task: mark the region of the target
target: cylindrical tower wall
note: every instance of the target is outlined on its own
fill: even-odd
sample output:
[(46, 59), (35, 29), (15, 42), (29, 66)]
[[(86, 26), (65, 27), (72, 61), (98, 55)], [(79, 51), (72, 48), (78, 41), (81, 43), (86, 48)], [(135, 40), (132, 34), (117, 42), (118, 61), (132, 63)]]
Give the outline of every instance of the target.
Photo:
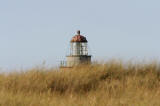
[(71, 67), (81, 64), (87, 64), (91, 63), (91, 56), (84, 56), (80, 55), (82, 56), (67, 56), (67, 67)]

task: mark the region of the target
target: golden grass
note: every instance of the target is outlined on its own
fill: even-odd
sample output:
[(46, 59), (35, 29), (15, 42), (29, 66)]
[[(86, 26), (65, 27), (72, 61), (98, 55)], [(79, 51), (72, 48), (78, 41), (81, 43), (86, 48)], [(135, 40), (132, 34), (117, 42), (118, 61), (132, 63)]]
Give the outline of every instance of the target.
[(30, 70), (23, 72), (14, 72), (7, 74), (0, 74), (0, 106), (160, 106), (160, 69), (158, 63), (154, 62), (145, 64), (146, 63), (132, 64), (133, 63), (124, 64), (121, 62), (115, 61), (111, 61), (104, 64), (100, 64), (96, 63), (92, 65), (84, 65), (78, 66), (72, 69), (65, 70), (41, 68), (34, 68)]

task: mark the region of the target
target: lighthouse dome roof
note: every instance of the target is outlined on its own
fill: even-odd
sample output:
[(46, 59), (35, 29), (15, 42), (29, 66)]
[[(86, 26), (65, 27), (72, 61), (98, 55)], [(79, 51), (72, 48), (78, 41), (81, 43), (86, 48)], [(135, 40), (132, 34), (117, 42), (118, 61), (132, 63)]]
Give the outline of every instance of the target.
[(87, 37), (85, 37), (81, 35), (80, 36), (80, 31), (78, 29), (77, 34), (78, 35), (73, 36), (70, 42), (88, 42), (86, 38)]

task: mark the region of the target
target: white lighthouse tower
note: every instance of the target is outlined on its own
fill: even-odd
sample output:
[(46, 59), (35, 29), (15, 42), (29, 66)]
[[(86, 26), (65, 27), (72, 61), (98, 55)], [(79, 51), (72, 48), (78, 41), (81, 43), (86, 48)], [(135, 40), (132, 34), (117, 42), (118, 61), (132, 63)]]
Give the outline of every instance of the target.
[(73, 67), (80, 64), (87, 64), (91, 63), (91, 55), (88, 54), (88, 42), (86, 38), (87, 37), (85, 37), (81, 35), (80, 36), (80, 32), (78, 29), (77, 34), (78, 35), (73, 36), (70, 42), (70, 54), (66, 56), (67, 62), (66, 60), (66, 64), (65, 62), (61, 62), (61, 67)]

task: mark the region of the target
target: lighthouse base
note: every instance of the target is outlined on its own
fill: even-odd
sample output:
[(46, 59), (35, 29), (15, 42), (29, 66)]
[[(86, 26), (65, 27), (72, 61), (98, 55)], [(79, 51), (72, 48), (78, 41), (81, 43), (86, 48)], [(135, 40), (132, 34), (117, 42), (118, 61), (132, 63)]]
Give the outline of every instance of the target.
[(90, 64), (91, 62), (91, 56), (89, 55), (73, 55), (69, 56), (66, 56), (67, 60), (66, 66), (69, 67), (78, 66), (76, 65), (85, 64)]

